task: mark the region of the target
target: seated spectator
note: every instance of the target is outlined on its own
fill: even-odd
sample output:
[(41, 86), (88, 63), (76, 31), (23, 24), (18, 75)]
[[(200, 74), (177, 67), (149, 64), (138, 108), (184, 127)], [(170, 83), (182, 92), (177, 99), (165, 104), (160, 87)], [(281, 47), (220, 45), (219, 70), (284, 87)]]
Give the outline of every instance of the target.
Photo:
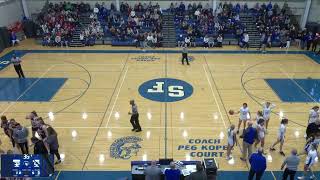
[(220, 33), (219, 36), (217, 38), (217, 43), (216, 47), (222, 47), (223, 39), (222, 35)]
[(198, 162), (196, 165), (196, 172), (191, 173), (186, 179), (187, 180), (207, 180), (207, 176), (205, 171), (204, 170), (202, 165), (201, 162)]
[(207, 35), (203, 38), (204, 46), (203, 44), (204, 48), (208, 48), (209, 46), (209, 37)]
[(178, 47), (182, 47), (184, 43), (184, 39), (182, 34), (180, 34), (178, 38)]
[(186, 45), (190, 47), (191, 45), (191, 39), (188, 35), (186, 38), (185, 36), (184, 42)]
[(62, 46), (61, 40), (61, 36), (57, 34), (55, 38), (55, 46)]
[(210, 47), (214, 47), (215, 43), (215, 41), (213, 37), (209, 37), (208, 46)]
[(181, 171), (178, 168), (177, 170), (174, 162), (171, 162), (170, 165), (170, 169), (165, 170), (164, 175), (165, 173), (165, 179), (168, 180), (180, 180)]
[(149, 33), (147, 37), (147, 44), (148, 46), (153, 47), (154, 46), (153, 41), (154, 41), (153, 37), (151, 33)]
[(157, 162), (156, 161), (152, 161), (151, 164), (151, 166), (148, 166), (144, 171), (145, 176), (145, 180), (160, 180), (161, 178), (162, 171), (161, 170), (157, 165)]
[(11, 38), (12, 46), (16, 46), (14, 45), (17, 44), (20, 42), (17, 37), (15, 32), (12, 31), (11, 34)]

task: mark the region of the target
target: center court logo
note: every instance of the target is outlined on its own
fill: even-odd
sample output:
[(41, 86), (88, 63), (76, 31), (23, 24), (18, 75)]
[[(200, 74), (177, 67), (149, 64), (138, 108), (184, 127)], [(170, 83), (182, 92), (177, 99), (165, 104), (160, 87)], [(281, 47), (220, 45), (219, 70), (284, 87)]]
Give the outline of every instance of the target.
[(110, 148), (110, 157), (114, 158), (115, 159), (122, 159), (126, 160), (131, 158), (133, 155), (137, 155), (138, 152), (141, 147), (139, 143), (143, 141), (141, 138), (134, 136), (127, 136), (115, 140), (111, 145)]
[(182, 100), (187, 98), (191, 96), (193, 92), (193, 87), (188, 83), (184, 81), (176, 79), (168, 78), (161, 78), (157, 79), (154, 79), (146, 82), (141, 85), (140, 84), (139, 91), (140, 95), (147, 99), (154, 101), (163, 102), (173, 102)]

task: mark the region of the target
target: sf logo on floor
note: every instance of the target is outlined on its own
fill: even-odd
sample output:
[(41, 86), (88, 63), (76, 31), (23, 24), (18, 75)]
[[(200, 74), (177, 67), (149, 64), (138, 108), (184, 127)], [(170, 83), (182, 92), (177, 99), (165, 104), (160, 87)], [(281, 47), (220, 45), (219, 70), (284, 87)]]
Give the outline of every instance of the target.
[(193, 87), (188, 83), (184, 81), (176, 79), (166, 78), (162, 78), (158, 79), (154, 79), (146, 82), (142, 84), (139, 88), (139, 92), (141, 96), (148, 99), (153, 101), (164, 102), (173, 102), (182, 100), (187, 98), (192, 95), (193, 91)]

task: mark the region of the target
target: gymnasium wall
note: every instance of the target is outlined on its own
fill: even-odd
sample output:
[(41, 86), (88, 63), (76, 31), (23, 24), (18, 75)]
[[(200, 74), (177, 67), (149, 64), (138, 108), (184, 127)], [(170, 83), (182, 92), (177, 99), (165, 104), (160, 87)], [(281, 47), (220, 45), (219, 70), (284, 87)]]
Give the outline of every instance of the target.
[(0, 27), (7, 26), (17, 21), (22, 19), (23, 15), (23, 11), (22, 6), (20, 2), (20, 0), (8, 0), (10, 1), (0, 3)]
[(310, 12), (308, 17), (308, 21), (311, 22), (315, 22), (320, 23), (320, 0), (313, 0), (311, 5)]

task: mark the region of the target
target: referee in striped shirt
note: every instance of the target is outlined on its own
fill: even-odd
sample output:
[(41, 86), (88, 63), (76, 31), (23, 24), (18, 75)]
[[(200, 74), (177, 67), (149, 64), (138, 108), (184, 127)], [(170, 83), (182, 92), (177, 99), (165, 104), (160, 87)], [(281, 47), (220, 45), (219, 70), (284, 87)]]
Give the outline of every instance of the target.
[(130, 100), (131, 110), (132, 108), (131, 112), (130, 112), (127, 114), (131, 115), (130, 122), (131, 123), (133, 127), (132, 131), (138, 132), (142, 131), (139, 121), (139, 115), (137, 106), (134, 101), (135, 100)]
[(11, 62), (14, 66), (14, 68), (20, 79), (21, 78), (25, 78), (21, 65), (21, 60), (20, 58), (15, 55), (17, 54), (13, 54), (13, 57), (11, 58)]

